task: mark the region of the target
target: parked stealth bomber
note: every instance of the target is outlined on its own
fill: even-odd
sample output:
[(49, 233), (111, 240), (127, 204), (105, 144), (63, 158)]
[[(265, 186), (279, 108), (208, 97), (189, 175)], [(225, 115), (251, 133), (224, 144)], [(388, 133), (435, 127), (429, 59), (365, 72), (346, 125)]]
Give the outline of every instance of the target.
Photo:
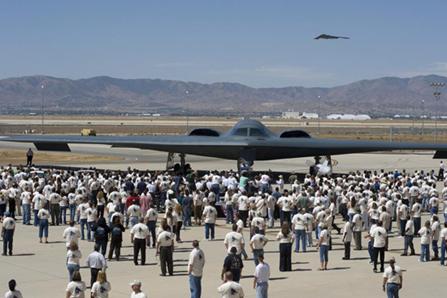
[(171, 156), (176, 153), (180, 155), (183, 165), (187, 154), (234, 160), (238, 162), (238, 166), (244, 165), (250, 168), (256, 160), (270, 160), (303, 157), (315, 157), (318, 167), (321, 156), (326, 158), (327, 173), (331, 171), (330, 156), (334, 155), (380, 151), (405, 150), (431, 150), (436, 151), (434, 158), (447, 158), (447, 145), (439, 144), (394, 142), (346, 140), (312, 138), (309, 134), (301, 130), (288, 130), (276, 135), (260, 122), (255, 120), (241, 120), (228, 131), (224, 133), (208, 128), (195, 128), (188, 135), (178, 136), (84, 136), (62, 135), (21, 135), (0, 137), (0, 141), (33, 143), (38, 150), (53, 151), (70, 151), (69, 144), (104, 144), (113, 147), (135, 148), (161, 151), (166, 152)]

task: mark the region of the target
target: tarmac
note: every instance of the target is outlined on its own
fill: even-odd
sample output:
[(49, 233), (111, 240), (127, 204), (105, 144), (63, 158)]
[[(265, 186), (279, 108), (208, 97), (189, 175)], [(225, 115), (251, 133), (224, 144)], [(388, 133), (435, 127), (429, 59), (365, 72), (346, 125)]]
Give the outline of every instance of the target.
[[(315, 248), (310, 248), (307, 253), (292, 253), (292, 272), (279, 272), (279, 262), (278, 243), (274, 240), (279, 228), (268, 230), (267, 236), (270, 240), (265, 249), (265, 259), (271, 268), (271, 276), (269, 290), (270, 297), (333, 297), (386, 297), (382, 290), (382, 274), (373, 273), (368, 257), (366, 240), (363, 241), (364, 250), (351, 252), (352, 260), (342, 260), (343, 248), (340, 236), (333, 232), (333, 250), (329, 252), (329, 271), (318, 271), (319, 259)], [(204, 241), (204, 228), (196, 226), (182, 230), (182, 243), (175, 245), (174, 260), (174, 277), (162, 277), (154, 249), (147, 249), (147, 257), (146, 266), (134, 266), (132, 259), (132, 249), (129, 232), (125, 231), (121, 262), (112, 261), (108, 263), (107, 275), (112, 287), (111, 297), (129, 297), (131, 292), (129, 282), (135, 279), (142, 280), (143, 289), (149, 297), (189, 297), (189, 288), (187, 272), (187, 263), (192, 240), (196, 239), (200, 240), (200, 247), (204, 250), (206, 261), (202, 283), (203, 289), (203, 297), (219, 297), (216, 289), (221, 284), (220, 273), (226, 252), (222, 241), (225, 235), (231, 228), (220, 219), (216, 229), (216, 241)], [(66, 226), (49, 226), (49, 244), (39, 244), (36, 227), (22, 225), (19, 220), (14, 239), (14, 256), (0, 256), (0, 293), (6, 292), (7, 281), (13, 278), (17, 280), (18, 288), (25, 297), (41, 298), (56, 297), (65, 297), (65, 289), (68, 282), (68, 272), (65, 266), (66, 252), (65, 243), (61, 235)], [(401, 297), (440, 297), (444, 295), (446, 267), (441, 267), (438, 262), (419, 263), (418, 257), (400, 257), (404, 240), (393, 235), (390, 239), (390, 249), (386, 254), (386, 261), (392, 256), (396, 257), (398, 265), (404, 270), (404, 285)], [(247, 297), (255, 297), (255, 292), (252, 287), (254, 264), (252, 260), (246, 260), (244, 264), (243, 276), (241, 282)], [(83, 255), (82, 266), (93, 247), (93, 242), (80, 241), (80, 249)], [(82, 279), (88, 283), (91, 272), (84, 266), (81, 270)], [(420, 252), (419, 239), (415, 239), (416, 253)], [(244, 236), (248, 242), (247, 230)], [(249, 249), (246, 250), (251, 257)]]

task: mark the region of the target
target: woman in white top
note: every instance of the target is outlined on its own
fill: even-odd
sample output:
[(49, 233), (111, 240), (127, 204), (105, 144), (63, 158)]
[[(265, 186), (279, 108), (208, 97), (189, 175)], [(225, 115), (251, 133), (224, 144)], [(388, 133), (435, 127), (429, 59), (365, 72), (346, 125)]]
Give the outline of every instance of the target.
[(85, 298), (85, 297), (84, 293), (86, 288), (85, 284), (81, 279), (81, 275), (79, 271), (75, 271), (72, 277), (72, 281), (68, 283), (66, 290), (66, 298)]
[(50, 214), (48, 210), (47, 211), (46, 206), (40, 209), (37, 215), (39, 220), (39, 233), (40, 243), (42, 243), (42, 239), (44, 236), (45, 240), (45, 243), (48, 243), (48, 230), (49, 224), (48, 220), (50, 216)]
[(427, 220), (424, 225), (418, 232), (421, 238), (421, 249), (420, 260), (421, 262), (425, 262), (430, 261), (430, 252), (431, 232), (431, 227), (430, 222), (431, 221)]
[(328, 232), (327, 225), (323, 223), (322, 229), (319, 235), (319, 240), (317, 245), (317, 249), (319, 249), (320, 261), (321, 266), (320, 266), (319, 270), (327, 270), (328, 259), (329, 243), (329, 238), (330, 236)]
[(294, 240), (293, 233), (290, 231), (288, 223), (284, 223), (282, 226), (281, 230), (276, 237), (279, 242), (280, 258), (280, 271), (292, 271), (291, 260), (292, 245)]
[(82, 256), (81, 252), (79, 250), (78, 245), (75, 241), (71, 241), (70, 244), (69, 248), (67, 252), (67, 269), (69, 273), (69, 281), (72, 281), (72, 277), (74, 272), (80, 270), (80, 259)]
[(106, 274), (103, 270), (98, 272), (97, 281), (92, 285), (91, 292), (91, 297), (94, 298), (107, 298), (109, 297), (109, 293), (111, 290), (111, 286), (109, 282), (107, 280)]

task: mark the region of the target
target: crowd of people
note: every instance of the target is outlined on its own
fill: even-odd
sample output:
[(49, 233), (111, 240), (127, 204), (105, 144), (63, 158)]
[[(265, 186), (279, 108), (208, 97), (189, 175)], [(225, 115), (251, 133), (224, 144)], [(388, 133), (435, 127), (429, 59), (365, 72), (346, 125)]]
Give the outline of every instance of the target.
[[(328, 269), (333, 233), (341, 234), (344, 247), (344, 260), (351, 259), (351, 245), (356, 250), (362, 250), (362, 238), (367, 239), (367, 247), (373, 272), (382, 272), (384, 279), (383, 287), (389, 297), (396, 297), (403, 283), (402, 270), (390, 259), (390, 267), (385, 269), (385, 255), (389, 245), (388, 237), (393, 233), (402, 237), (402, 257), (415, 255), (415, 238), (420, 238), (420, 262), (435, 260), (445, 266), (447, 231), (447, 187), (438, 192), (436, 181), (440, 178), (433, 172), (357, 172), (337, 177), (315, 177), (308, 174), (301, 183), (294, 177), (286, 184), (282, 176), (275, 178), (269, 173), (253, 176), (244, 172), (240, 175), (234, 172), (211, 172), (201, 176), (191, 170), (186, 174), (131, 170), (125, 171), (75, 171), (51, 169), (40, 171), (30, 168), (0, 168), (0, 218), (2, 222), (3, 256), (12, 255), (16, 221), (20, 216), (24, 225), (35, 225), (40, 243), (48, 243), (48, 237), (64, 238), (66, 243), (68, 280), (65, 297), (84, 297), (86, 286), (81, 278), (80, 271), (82, 254), (79, 250), (79, 241), (93, 242), (93, 249), (86, 259), (86, 264), (90, 269), (90, 284), (91, 297), (107, 297), (112, 288), (107, 280), (106, 269), (110, 260), (119, 261), (124, 232), (128, 229), (133, 245), (133, 261), (136, 266), (146, 264), (146, 249), (154, 249), (159, 256), (161, 276), (173, 275), (174, 243), (182, 243), (182, 228), (203, 225), (205, 240), (215, 240), (215, 228), (217, 217), (222, 216), (231, 228), (223, 242), (228, 254), (223, 257), (222, 284), (217, 291), (224, 297), (244, 297), (244, 290), (239, 283), (249, 247), (255, 264), (253, 286), (259, 298), (268, 297), (270, 266), (264, 259), (264, 248), (269, 241), (278, 240), (279, 271), (292, 271), (292, 253), (306, 252), (311, 246), (318, 249), (321, 272)], [(196, 239), (189, 239), (194, 241), (188, 264), (188, 272), (191, 297), (202, 297), (201, 284), (206, 252), (201, 249)], [(137, 280), (131, 283), (132, 297), (148, 297), (141, 291), (142, 283)], [(63, 235), (51, 235), (51, 226), (66, 225)], [(275, 240), (267, 238), (266, 230), (280, 228)], [(15, 281), (10, 281), (10, 292), (15, 291)], [(422, 214), (429, 214), (429, 218), (422, 223)], [(430, 259), (430, 247), (434, 255)]]

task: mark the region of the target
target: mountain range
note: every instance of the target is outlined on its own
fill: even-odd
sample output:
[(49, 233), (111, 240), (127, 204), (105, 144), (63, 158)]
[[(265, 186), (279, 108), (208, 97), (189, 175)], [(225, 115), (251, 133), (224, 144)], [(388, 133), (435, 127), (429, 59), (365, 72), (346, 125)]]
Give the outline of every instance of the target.
[(211, 115), (250, 115), (273, 114), (289, 110), (302, 112), (341, 113), (364, 113), (373, 116), (388, 116), (396, 114), (423, 115), (435, 115), (447, 112), (444, 93), (437, 102), (433, 95), (434, 90), (429, 83), (436, 82), (447, 83), (447, 77), (431, 75), (407, 78), (387, 77), (369, 80), (362, 80), (348, 84), (329, 88), (310, 87), (254, 88), (237, 83), (219, 83), (205, 84), (194, 82), (154, 79), (122, 79), (103, 76), (77, 80), (45, 76), (28, 76), (4, 79), (0, 80), (0, 114), (40, 113), (43, 101), (46, 113), (117, 114), (138, 114), (145, 113)]

